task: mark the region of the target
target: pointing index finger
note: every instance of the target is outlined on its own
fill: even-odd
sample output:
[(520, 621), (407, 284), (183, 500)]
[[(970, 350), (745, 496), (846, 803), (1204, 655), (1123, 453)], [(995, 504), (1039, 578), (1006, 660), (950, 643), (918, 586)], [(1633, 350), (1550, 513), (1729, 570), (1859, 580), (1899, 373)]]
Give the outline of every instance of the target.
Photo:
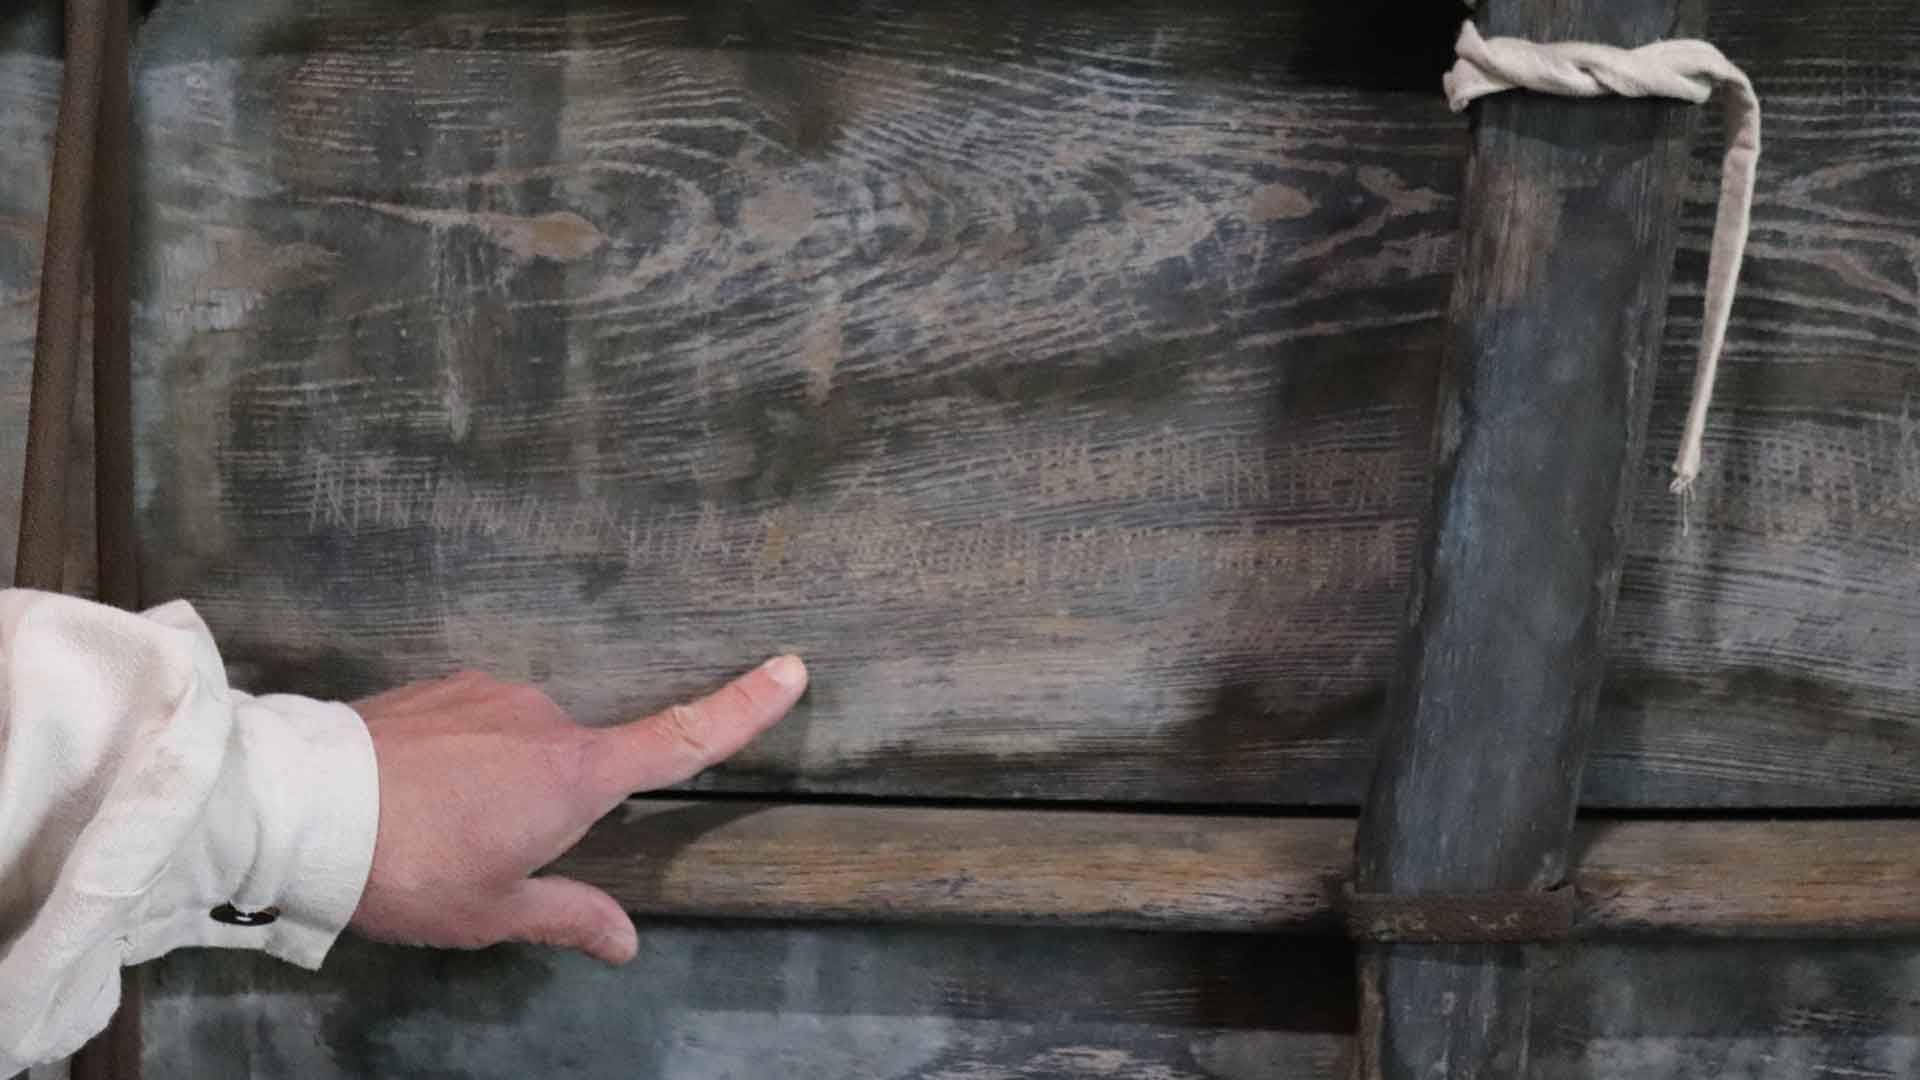
[(629, 794), (674, 785), (729, 757), (784, 716), (803, 693), (809, 680), (805, 665), (796, 655), (778, 656), (707, 696), (636, 721), (602, 730), (593, 774), (602, 781), (598, 786), (616, 801)]

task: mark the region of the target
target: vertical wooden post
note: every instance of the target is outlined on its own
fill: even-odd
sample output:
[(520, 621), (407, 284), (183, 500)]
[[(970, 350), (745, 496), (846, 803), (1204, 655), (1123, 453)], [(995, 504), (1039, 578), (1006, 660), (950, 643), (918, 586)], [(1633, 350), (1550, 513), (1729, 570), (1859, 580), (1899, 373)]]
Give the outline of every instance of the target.
[[(65, 56), (42, 268), (15, 585), (57, 591), (64, 587), (69, 431), (78, 370), (90, 238), (94, 276), (94, 374), (97, 538), (99, 547), (99, 599), (128, 609), (138, 605), (133, 536), (130, 325), (130, 141), (129, 0), (68, 0), (65, 11)], [(121, 1004), (108, 1029), (70, 1060), (74, 1080), (127, 1080), (138, 1076), (140, 987), (136, 973), (123, 971)]]
[[(95, 450), (95, 524), (98, 600), (127, 610), (140, 607), (133, 521), (134, 463), (131, 407), (130, 278), (131, 189), (130, 0), (105, 0), (100, 14), (103, 61), (100, 78), (92, 221), (94, 298), (93, 383)], [(138, 968), (122, 970), (120, 1003), (106, 1031), (84, 1046), (70, 1061), (71, 1080), (136, 1080), (140, 1073), (142, 983)]]
[[(1463, 240), (1440, 388), (1435, 485), (1424, 551), (1415, 575), (1405, 641), (1356, 844), (1355, 891), (1377, 909), (1379, 900), (1474, 894), (1545, 894), (1563, 880), (1586, 743), (1596, 703), (1664, 317), (1694, 110), (1679, 104), (1615, 99), (1567, 100), (1514, 92), (1475, 105), (1472, 154), (1463, 204)], [(1527, 945), (1407, 943), (1361, 945), (1357, 1074), (1370, 1080), (1524, 1076), (1531, 995)], [(1484, 33), (1545, 41), (1579, 39), (1627, 46), (1698, 31), (1698, 9), (1678, 21), (1679, 0), (1488, 0), (1476, 16)]]
[(72, 406), (74, 402), (85, 291), (85, 272), (104, 46), (96, 0), (70, 0), (66, 10), (64, 71), (57, 120), (38, 305), (20, 523), (14, 580), (17, 587), (57, 591), (62, 588), (67, 531), (66, 468)]
[(94, 284), (93, 384), (95, 451), (95, 522), (99, 601), (129, 610), (140, 606), (133, 520), (134, 488), (130, 290), (131, 260), (131, 152), (130, 25), (129, 0), (108, 0), (102, 13), (105, 20), (92, 221)]

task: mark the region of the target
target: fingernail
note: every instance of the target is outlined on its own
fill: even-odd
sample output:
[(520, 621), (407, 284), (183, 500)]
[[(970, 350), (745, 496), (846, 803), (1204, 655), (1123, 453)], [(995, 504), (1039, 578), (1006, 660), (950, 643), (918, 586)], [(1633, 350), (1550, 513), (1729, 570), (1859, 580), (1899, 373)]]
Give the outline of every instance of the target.
[(783, 655), (767, 661), (762, 669), (778, 683), (787, 688), (799, 688), (807, 682), (807, 671), (805, 665), (797, 656)]
[(637, 952), (637, 934), (630, 926), (607, 932), (596, 945), (595, 954), (612, 966), (623, 966), (634, 958)]

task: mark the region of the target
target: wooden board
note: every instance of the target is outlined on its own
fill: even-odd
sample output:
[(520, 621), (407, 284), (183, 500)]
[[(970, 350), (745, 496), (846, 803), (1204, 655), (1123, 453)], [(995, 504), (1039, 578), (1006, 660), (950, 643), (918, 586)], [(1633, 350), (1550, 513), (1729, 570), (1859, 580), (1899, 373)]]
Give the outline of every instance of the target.
[[(17, 542), (38, 296), (40, 258), (43, 245), (53, 130), (60, 89), (60, 65), (40, 54), (52, 44), (46, 20), (24, 11), (0, 20), (0, 95), (13, 104), (0, 118), (0, 144), (10, 148), (9, 160), (0, 163), (0, 172), (9, 178), (0, 191), (0, 556), (11, 573)], [(93, 518), (93, 447), (91, 363), (83, 362), (77, 373), (78, 389), (69, 431), (68, 536), (64, 570), (65, 591), (94, 596), (96, 576)], [(83, 352), (90, 357), (91, 319), (82, 329)]]
[(1285, 799), (1348, 788), (1396, 611), (1423, 468), (1401, 449), (1417, 439), (1461, 150), (1458, 124), (1426, 96), (1311, 87), (1287, 59), (1303, 10), (1232, 5), (1198, 21), (1172, 4), (1102, 14), (1084, 6), (1023, 17), (1005, 41), (983, 28), (988, 10), (796, 9), (759, 28), (750, 13), (605, 8), (564, 19), (342, 16), (303, 24), (301, 52), (156, 65), (147, 82), (155, 141), (201, 163), (146, 176), (159, 216), (148, 279), (184, 302), (155, 308), (147, 522), (159, 590), (195, 594), (254, 679), (350, 690), (441, 668), (458, 655), (544, 683), (588, 720), (605, 720), (689, 692), (770, 649), (797, 648), (816, 662), (811, 703), (717, 781), (725, 787), (1022, 797), (1234, 799), (1288, 760)]
[(1798, 1080), (1804, 1078), (1887, 1080), (1914, 1075), (1920, 1054), (1920, 955), (1911, 944), (1824, 945), (1779, 943), (1706, 946), (1580, 947), (1551, 957), (1558, 967), (1543, 981), (1532, 1040), (1536, 1075), (1554, 1080), (1662, 1080), (1669, 1078), (1743, 1077), (1752, 1080)]
[[(1920, 335), (1910, 216), (1898, 208), (1920, 173), (1907, 133), (1920, 121), (1920, 23), (1905, 6), (1864, 3), (1806, 8), (1715, 1), (1707, 36), (1750, 71), (1764, 100), (1762, 194), (1707, 435), (1707, 471), (1687, 529), (1664, 483), (1684, 418), (1723, 131), (1712, 115), (1702, 133), (1682, 240), (1648, 461), (1612, 640), (1612, 669), (1585, 789), (1610, 801), (1681, 805), (1702, 788), (1745, 790), (1758, 801), (1818, 802), (1821, 785), (1847, 803), (1911, 803), (1915, 713), (1900, 687), (1913, 685), (1920, 556)], [(1849, 765), (1827, 755), (1844, 743), (1860, 753)]]
[[(252, 956), (185, 952), (161, 963), (150, 982), (145, 1069), (153, 1080), (241, 1077), (643, 1077), (660, 1080), (772, 1077), (837, 1080), (1343, 1080), (1352, 1013), (1351, 957), (1345, 947), (1286, 939), (1041, 931), (659, 925), (643, 930), (638, 960), (619, 972), (549, 953), (507, 948), (476, 954), (429, 954), (346, 943), (317, 977)], [(1911, 945), (1780, 944), (1597, 946), (1547, 954), (1533, 1033), (1536, 1073), (1543, 1080), (1811, 1080), (1906, 1080), (1920, 1061), (1920, 951)]]
[[(876, 7), (838, 22), (863, 47), (803, 48), (754, 37), (802, 10), (416, 5), (324, 39), (286, 3), (165, 2), (142, 38), (140, 358), (149, 563), (206, 602), (240, 665), (268, 685), (344, 693), (460, 662), (548, 678), (563, 699), (599, 719), (702, 682), (776, 638), (809, 647), (840, 686), (732, 787), (1352, 801), (1423, 468), (1420, 366), (1431, 361), (1462, 130), (1436, 111), (1429, 77), (1373, 59), (1383, 36), (1432, 43), (1397, 7), (1272, 4), (1268, 37), (1244, 32), (1252, 6), (961, 4), (970, 39)], [(1741, 302), (1703, 497), (1685, 537), (1659, 487), (1687, 373), (1664, 374), (1590, 800), (1617, 804), (1912, 802), (1915, 296), (1902, 192), (1918, 95), (1905, 5), (1849, 0), (1815, 9), (1719, 4), (1714, 37), (1750, 66), (1769, 99), (1768, 157), (1748, 300)], [(513, 948), (435, 955), (347, 943), (319, 976), (248, 956), (182, 953), (157, 969), (146, 1017), (149, 1075), (201, 1077), (652, 1075), (672, 1080), (765, 1076), (769, 1062), (797, 1080), (1345, 1077), (1351, 957), (1297, 938), (651, 924), (641, 961), (622, 972)], [(1294, 337), (1200, 354), (1176, 401), (1211, 419), (1214, 442), (1156, 460), (1108, 352), (1069, 357), (1096, 370), (1023, 411), (962, 385), (942, 398), (964, 418), (1010, 416), (952, 466), (1024, 448), (1035, 535), (1060, 536), (1060, 563), (1011, 556), (1039, 598), (986, 601), (957, 587), (968, 558), (943, 518), (890, 549), (820, 525), (800, 536), (838, 576), (814, 572), (810, 611), (702, 600), (669, 574), (669, 534), (691, 550), (760, 535), (719, 515), (700, 532), (698, 478), (640, 484), (604, 464), (575, 476), (555, 417), (596, 420), (585, 456), (694, 411), (687, 373), (647, 405), (642, 361), (756, 354), (703, 340), (759, 313), (762, 360), (742, 376), (806, 421), (810, 373), (770, 374), (820, 306), (896, 338), (844, 336), (835, 372), (900, 370), (905, 405), (945, 367), (1019, 365), (1035, 319), (1004, 308), (939, 329), (967, 282), (990, 302), (993, 259), (1038, 267), (1078, 253), (1082, 278), (1063, 277), (1056, 320), (1082, 296), (1131, 298), (1142, 321), (1119, 336), (1141, 350), (1181, 322), (1179, 258), (1201, 297), (1246, 300), (1244, 325)], [(1907, 945), (1582, 946), (1546, 988), (1535, 1048), (1543, 1077), (1909, 1078), (1920, 1060), (1919, 956)], [(43, 56), (0, 58), (0, 387), (20, 386), (43, 179), (31, 153), (56, 70)], [(1018, 247), (1062, 183), (1027, 179), (1008, 148), (1029, 145), (1006, 103), (1105, 104), (1084, 135), (1129, 150), (1114, 175), (1132, 172), (1159, 226), (1119, 245), (1130, 203), (1059, 215), (1051, 246)], [(513, 336), (556, 304), (627, 393), (596, 408), (590, 394), (503, 373), (527, 355)], [(431, 489), (441, 524), (381, 525), (397, 512), (378, 456), (296, 458), (309, 436), (357, 452), (417, 426), (427, 454), (469, 486)], [(1194, 189), (1181, 139), (1251, 129), (1265, 262), (1234, 239), (1228, 185)], [(1190, 546), (1160, 556), (1140, 598), (1069, 557), (1142, 512)], [(623, 536), (560, 524), (574, 505), (663, 509), (653, 553), (592, 599), (592, 571)], [(727, 292), (727, 277), (647, 252), (712, 251), (749, 266), (754, 235), (783, 243), (793, 300)], [(565, 210), (629, 247), (582, 260), (519, 255), (491, 238)], [(825, 468), (816, 498), (900, 500), (882, 467), (943, 480), (934, 451), (903, 445), (865, 456), (888, 487)], [(787, 88), (835, 76), (863, 142), (810, 143)], [(1703, 263), (1707, 162), (1696, 177), (1668, 357), (1683, 358)], [(1136, 459), (1188, 476), (1186, 497), (1107, 494), (1076, 462)], [(1227, 603), (1200, 632), (1174, 614), (1283, 579), (1307, 597), (1284, 626)], [(916, 247), (899, 194), (922, 175), (967, 177)], [(775, 162), (766, 175), (671, 164), (723, 152), (721, 132)], [(1271, 515), (1225, 493), (1252, 482), (1216, 463), (1261, 447)], [(1339, 556), (1285, 523), (1379, 536), (1392, 554)], [(936, 157), (928, 133), (980, 102), (977, 142)], [(438, 395), (476, 355), (462, 443)], [(850, 287), (905, 248), (894, 300)], [(1272, 544), (1293, 576), (1236, 568), (1232, 552)], [(703, 245), (670, 236), (649, 249), (648, 221), (709, 222)], [(422, 220), (314, 201), (371, 192)], [(1093, 597), (1120, 627), (1096, 638), (1071, 604)], [(1197, 191), (1195, 235), (1165, 226), (1182, 192)], [(25, 397), (0, 390), (0, 443)], [(783, 229), (796, 192), (825, 208)], [(531, 116), (523, 92), (572, 103)], [(596, 299), (604, 282), (634, 281), (623, 301)], [(573, 134), (528, 146), (511, 128)], [(1228, 645), (1205, 651), (1180, 633), (1213, 633)]]
[[(605, 721), (670, 700), (780, 647), (805, 650), (820, 676), (808, 705), (707, 788), (904, 795), (1350, 804), (1358, 797), (1426, 482), (1427, 420), (1465, 136), (1432, 89), (1455, 13), (1436, 4), (1431, 26), (1357, 5), (1141, 2), (1010, 11), (976, 0), (937, 13), (882, 4), (687, 8), (583, 5), (182, 3), (161, 4), (142, 32), (136, 295), (142, 518), (149, 589), (198, 599), (249, 685), (342, 695), (464, 664), (540, 680), (586, 720)], [(1909, 639), (1920, 608), (1915, 282), (1905, 221), (1920, 33), (1898, 5), (1855, 0), (1806, 10), (1723, 2), (1711, 35), (1752, 70), (1770, 110), (1755, 239), (1690, 530), (1661, 485), (1682, 412), (1712, 186), (1711, 161), (1697, 162), (1669, 342), (1586, 802), (1631, 806), (1905, 804), (1920, 796), (1920, 669)], [(33, 235), (32, 154), (0, 162), (8, 219)], [(29, 242), (7, 233), (0, 290), (20, 304)], [(9, 59), (9, 85), (52, 77), (44, 59)]]
[[(888, 923), (1045, 925), (1086, 928), (1303, 934), (1338, 933), (1354, 847), (1353, 819), (999, 809), (763, 804), (742, 800), (685, 801), (633, 800), (600, 823), (552, 869), (606, 889), (631, 912), (666, 917), (775, 918)], [(1567, 875), (1579, 898), (1575, 932), (1583, 938), (1913, 938), (1920, 930), (1920, 821), (1676, 821), (1587, 819), (1575, 830)]]
[(0, 167), (7, 181), (0, 184), (0, 563), (10, 575), (15, 556), (28, 411), (40, 255), (43, 239), (53, 119), (58, 97), (58, 65), (35, 55), (0, 53), (0, 95), (12, 105), (0, 113), (0, 141), (20, 151)]
[[(721, 930), (692, 923), (648, 926), (635, 961), (624, 970), (530, 949), (504, 948), (477, 954), (425, 954), (348, 943), (318, 976), (247, 956), (181, 952), (152, 973), (144, 1074), (152, 1080), (240, 1077), (643, 1077), (649, 1080), (894, 1080), (1090, 1078), (1165, 1080), (1339, 1077), (1351, 982), (1345, 949), (1306, 941), (1248, 944), (1245, 939), (1026, 931), (949, 931), (756, 927)], [(1265, 969), (1294, 970), (1311, 983), (1287, 1000), (1249, 993)]]

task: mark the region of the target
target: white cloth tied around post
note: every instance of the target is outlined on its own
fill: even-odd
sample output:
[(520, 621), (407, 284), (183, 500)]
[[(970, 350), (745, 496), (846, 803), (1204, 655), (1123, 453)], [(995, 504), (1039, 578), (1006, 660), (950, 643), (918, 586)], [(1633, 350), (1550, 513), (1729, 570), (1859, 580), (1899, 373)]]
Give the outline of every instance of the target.
[(1442, 80), (1449, 104), (1456, 113), (1480, 97), (1516, 88), (1563, 96), (1593, 97), (1611, 94), (1633, 97), (1665, 97), (1703, 104), (1720, 88), (1725, 103), (1728, 146), (1723, 160), (1718, 209), (1709, 256), (1701, 337), (1687, 424), (1673, 468), (1672, 492), (1688, 496), (1700, 469), (1705, 423), (1749, 229), (1760, 137), (1760, 106), (1749, 78), (1714, 46), (1699, 40), (1662, 40), (1632, 49), (1582, 42), (1538, 43), (1513, 37), (1482, 38), (1471, 21), (1464, 23), (1456, 44), (1457, 62)]

